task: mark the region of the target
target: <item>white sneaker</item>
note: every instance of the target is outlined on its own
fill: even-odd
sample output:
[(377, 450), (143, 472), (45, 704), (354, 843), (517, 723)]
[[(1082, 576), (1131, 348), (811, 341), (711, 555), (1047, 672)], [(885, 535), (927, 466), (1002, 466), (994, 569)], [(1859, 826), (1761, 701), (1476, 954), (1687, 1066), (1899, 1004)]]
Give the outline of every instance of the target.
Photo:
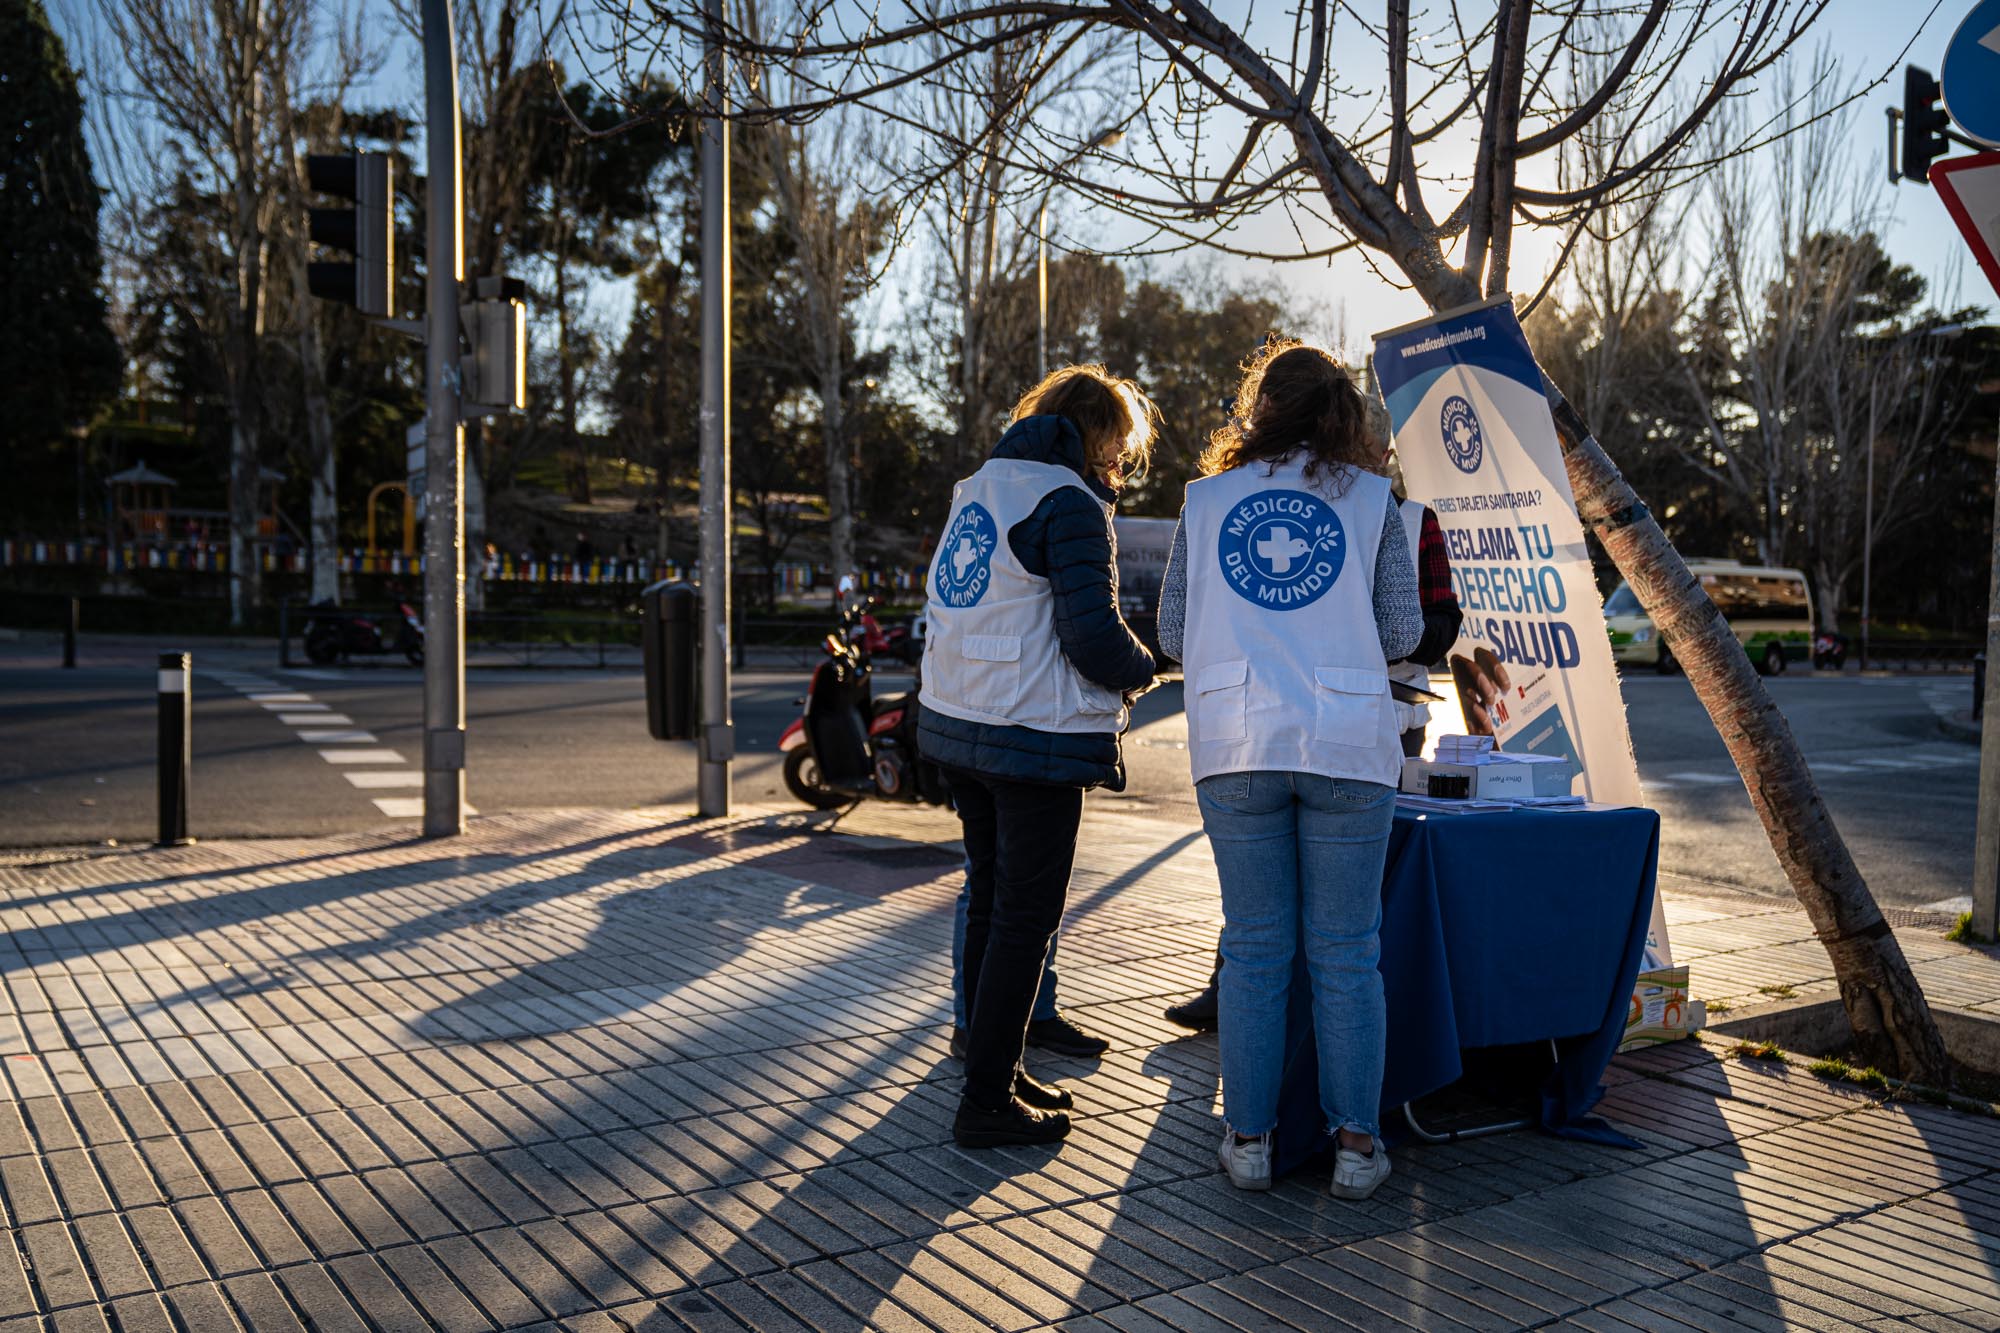
[(1272, 1184), (1271, 1150), (1272, 1135), (1268, 1132), (1247, 1142), (1239, 1141), (1234, 1131), (1226, 1127), (1219, 1153), (1219, 1162), (1236, 1188), (1246, 1190), (1268, 1190)]
[(1337, 1148), (1335, 1166), (1329, 1191), (1336, 1197), (1355, 1200), (1367, 1199), (1391, 1173), (1391, 1167), (1386, 1151), (1378, 1139), (1370, 1156), (1342, 1148)]

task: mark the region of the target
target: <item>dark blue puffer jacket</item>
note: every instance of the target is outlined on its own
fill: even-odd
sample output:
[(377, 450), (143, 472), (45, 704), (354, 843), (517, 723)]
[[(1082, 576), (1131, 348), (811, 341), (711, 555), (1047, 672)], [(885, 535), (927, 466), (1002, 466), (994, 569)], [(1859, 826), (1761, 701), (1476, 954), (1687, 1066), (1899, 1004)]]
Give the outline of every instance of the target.
[[(1078, 672), (1098, 686), (1119, 692), (1144, 687), (1154, 676), (1154, 659), (1127, 627), (1118, 609), (1116, 569), (1109, 523), (1101, 506), (1075, 487), (1064, 486), (1052, 491), (1007, 534), (1012, 552), (1030, 574), (1051, 580), (1055, 625), (1061, 651)], [(1005, 780), (1056, 785), (1124, 789), (1119, 737), (1111, 733), (1058, 733), (951, 718), (926, 709), (919, 718), (919, 747), (926, 758), (942, 765)], [(991, 456), (1064, 465), (1085, 479), (1093, 493), (1109, 503), (1115, 495), (1088, 473), (1082, 437), (1068, 418), (1036, 415), (1017, 422), (1003, 436)]]

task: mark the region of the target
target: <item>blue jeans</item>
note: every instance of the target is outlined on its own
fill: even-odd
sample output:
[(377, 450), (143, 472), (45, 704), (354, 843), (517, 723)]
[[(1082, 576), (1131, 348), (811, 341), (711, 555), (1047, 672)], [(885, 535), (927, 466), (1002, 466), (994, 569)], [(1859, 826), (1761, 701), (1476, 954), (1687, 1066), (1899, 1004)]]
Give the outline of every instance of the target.
[[(965, 1004), (963, 959), (970, 894), (970, 881), (962, 885), (956, 901), (952, 950), (952, 972), (954, 1026), (962, 1030), (968, 1026)], [(1052, 939), (1031, 1012), (1031, 1021), (1039, 1021), (1055, 1017), (1057, 1012), (1056, 997), (1057, 974), (1053, 966), (1056, 944)]]
[(1301, 937), (1311, 982), (1321, 1105), (1330, 1128), (1377, 1134), (1386, 1034), (1384, 988), (1379, 970), (1382, 875), (1394, 810), (1394, 791), (1387, 785), (1299, 773), (1260, 771), (1211, 776), (1197, 785), (1199, 805), (1218, 869), (1224, 912), (1219, 1000), (1220, 1043), (1225, 1115), (1235, 1132), (1254, 1136), (1274, 1129), (1285, 1054), (1287, 1001)]

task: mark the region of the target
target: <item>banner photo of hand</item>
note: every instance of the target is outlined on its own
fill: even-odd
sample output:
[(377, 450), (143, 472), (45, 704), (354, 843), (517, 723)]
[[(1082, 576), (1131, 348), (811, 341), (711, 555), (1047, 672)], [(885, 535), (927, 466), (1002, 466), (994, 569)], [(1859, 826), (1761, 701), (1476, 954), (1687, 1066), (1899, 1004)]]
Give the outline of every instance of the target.
[(1504, 665), (1492, 651), (1482, 645), (1469, 656), (1455, 652), (1450, 659), (1450, 666), (1460, 702), (1466, 733), (1470, 735), (1498, 735), (1498, 728), (1507, 718), (1506, 695), (1511, 683)]

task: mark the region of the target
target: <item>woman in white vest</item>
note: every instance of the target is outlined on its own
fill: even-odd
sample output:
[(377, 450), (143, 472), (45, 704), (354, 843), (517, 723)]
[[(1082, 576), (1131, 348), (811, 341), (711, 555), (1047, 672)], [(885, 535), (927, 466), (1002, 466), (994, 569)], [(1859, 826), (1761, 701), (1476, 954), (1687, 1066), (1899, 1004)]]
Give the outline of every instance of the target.
[(1159, 631), (1164, 650), (1184, 662), (1190, 757), (1202, 816), (1218, 868), (1224, 911), (1219, 1017), (1226, 1124), (1219, 1161), (1238, 1188), (1268, 1189), (1294, 956), (1303, 937), (1312, 990), (1322, 1108), (1337, 1142), (1332, 1192), (1343, 1198), (1366, 1198), (1389, 1173), (1388, 1157), (1376, 1138), (1385, 1041), (1384, 989), (1379, 972), (1380, 884), (1402, 756), (1386, 667), (1417, 644), (1421, 625), (1414, 566), (1389, 482), (1368, 469), (1374, 459), (1361, 392), (1328, 352), (1296, 341), (1272, 340), (1246, 365), (1236, 402), (1249, 410), (1214, 435), (1186, 498), (1162, 594)]
[(1136, 386), (1092, 365), (1055, 371), (1017, 403), (1010, 426), (983, 467), (959, 484), (930, 570), (919, 726), (919, 746), (945, 773), (965, 833), (967, 902), (960, 985), (966, 1015), (964, 1092), (954, 1124), (955, 1139), (967, 1148), (1053, 1142), (1068, 1134), (1069, 1093), (1030, 1078), (1019, 1064), (1053, 940), (1064, 909), (1086, 788), (1124, 786), (1119, 737), (1128, 718), (1126, 695), (1151, 683), (1155, 663), (1119, 615), (1111, 513), (1119, 485), (1145, 466), (1156, 414)]

